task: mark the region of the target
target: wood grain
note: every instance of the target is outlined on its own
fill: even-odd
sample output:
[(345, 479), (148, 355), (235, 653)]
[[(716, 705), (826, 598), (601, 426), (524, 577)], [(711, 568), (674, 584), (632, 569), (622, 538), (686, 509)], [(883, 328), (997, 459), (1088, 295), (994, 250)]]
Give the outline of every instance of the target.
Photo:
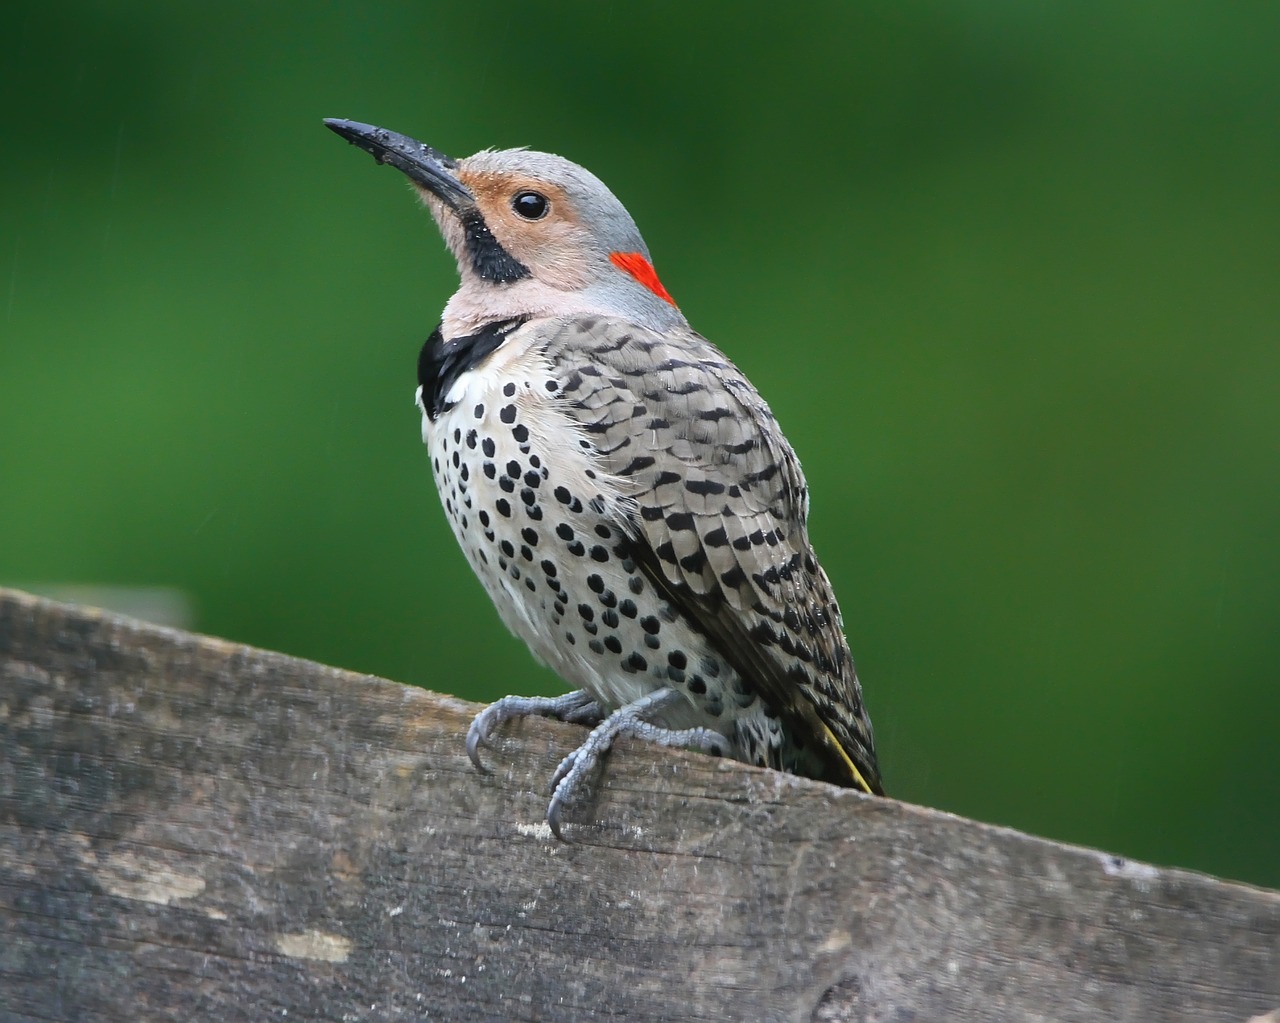
[(0, 1018), (6, 1020), (573, 1020), (605, 1015), (634, 1020), (1055, 1020), (1198, 1020), (1240, 1023), (1280, 1007), (1280, 894), (1062, 845), (934, 811), (709, 758), (623, 742), (566, 830), (573, 844), (554, 842), (543, 820), (548, 775), (583, 732), (539, 719), (509, 727), (486, 756), (492, 775), (473, 771), (462, 742), (475, 707), (448, 697), (259, 650), (0, 590)]

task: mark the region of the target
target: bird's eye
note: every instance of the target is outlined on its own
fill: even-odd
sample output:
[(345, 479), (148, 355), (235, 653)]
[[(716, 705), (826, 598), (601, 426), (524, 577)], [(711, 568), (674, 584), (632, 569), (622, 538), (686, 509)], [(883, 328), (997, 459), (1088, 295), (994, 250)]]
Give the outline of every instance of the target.
[(542, 194), (532, 191), (524, 191), (517, 194), (512, 201), (512, 207), (515, 213), (526, 220), (535, 221), (544, 217), (549, 209), (549, 202)]

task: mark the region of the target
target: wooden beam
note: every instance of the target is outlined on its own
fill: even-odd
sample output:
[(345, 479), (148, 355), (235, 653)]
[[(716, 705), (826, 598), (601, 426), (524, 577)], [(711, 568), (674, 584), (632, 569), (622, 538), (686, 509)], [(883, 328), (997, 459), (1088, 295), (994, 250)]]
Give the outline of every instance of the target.
[(701, 756), (621, 742), (587, 800), (569, 814), (572, 845), (554, 841), (544, 821), (547, 777), (583, 731), (541, 719), (510, 726), (486, 758), (494, 773), (478, 775), (465, 756), (463, 736), (476, 707), (445, 696), (256, 649), (0, 590), (0, 1016), (5, 1020), (567, 1020), (609, 1015), (632, 1020), (1209, 1021), (1239, 1023), (1280, 1006), (1280, 894), (1033, 838), (938, 812)]

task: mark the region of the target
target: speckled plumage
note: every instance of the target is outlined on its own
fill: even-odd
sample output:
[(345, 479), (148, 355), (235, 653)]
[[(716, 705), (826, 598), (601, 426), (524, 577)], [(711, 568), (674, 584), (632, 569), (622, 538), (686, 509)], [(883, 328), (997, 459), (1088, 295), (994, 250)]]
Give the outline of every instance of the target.
[[(424, 435), (455, 536), (508, 626), (549, 666), (611, 710), (662, 686), (678, 688), (689, 700), (660, 718), (671, 729), (705, 725), (725, 731), (735, 758), (850, 784), (854, 781), (818, 721), (851, 756), (870, 785), (879, 788), (871, 736), (834, 596), (809, 544), (805, 524), (809, 494), (798, 462), (762, 397), (712, 344), (691, 331), (662, 335), (607, 317), (536, 320), (514, 329), (500, 350), (455, 385), (450, 406), (435, 423), (424, 415)], [(783, 713), (801, 694), (813, 711)]]
[[(808, 490), (798, 461), (764, 400), (725, 355), (689, 327), (661, 286), (633, 273), (637, 261), (650, 274), (647, 250), (622, 206), (593, 176), (557, 157), (508, 151), (453, 162), (403, 137), (344, 121), (335, 129), (417, 180), (458, 260), (463, 284), (418, 365), (424, 437), (452, 532), (507, 626), (580, 693), (557, 699), (508, 697), (477, 719), (467, 745), (476, 762), (478, 745), (508, 716), (541, 712), (597, 726), (587, 744), (561, 765), (549, 818), (559, 833), (558, 809), (617, 734), (629, 732), (872, 791), (882, 791), (870, 725), (832, 589), (810, 546), (807, 530)], [(563, 225), (521, 227), (497, 204), (529, 195), (532, 187), (563, 217)]]

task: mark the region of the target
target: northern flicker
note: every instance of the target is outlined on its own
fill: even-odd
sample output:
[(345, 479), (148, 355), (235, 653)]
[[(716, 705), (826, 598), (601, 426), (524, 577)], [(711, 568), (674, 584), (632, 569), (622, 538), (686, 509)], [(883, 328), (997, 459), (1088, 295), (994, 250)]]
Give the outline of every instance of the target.
[(872, 732), (835, 597), (807, 537), (808, 491), (798, 460), (763, 398), (726, 356), (693, 330), (657, 277), (646, 246), (627, 210), (595, 175), (559, 156), (527, 150), (487, 150), (458, 161), (403, 135), (362, 123), (329, 119), (328, 128), (407, 176), (435, 218), (462, 279), (419, 358), (416, 400), (438, 490), (455, 537), (508, 628), (576, 690), (558, 698), (505, 696), (477, 716), (467, 736), (467, 753), (482, 770), (478, 747), (511, 717), (536, 714), (589, 725), (591, 735), (554, 771), (548, 822), (559, 837), (563, 809), (618, 735), (633, 735), (666, 745), (695, 749), (882, 794)]

